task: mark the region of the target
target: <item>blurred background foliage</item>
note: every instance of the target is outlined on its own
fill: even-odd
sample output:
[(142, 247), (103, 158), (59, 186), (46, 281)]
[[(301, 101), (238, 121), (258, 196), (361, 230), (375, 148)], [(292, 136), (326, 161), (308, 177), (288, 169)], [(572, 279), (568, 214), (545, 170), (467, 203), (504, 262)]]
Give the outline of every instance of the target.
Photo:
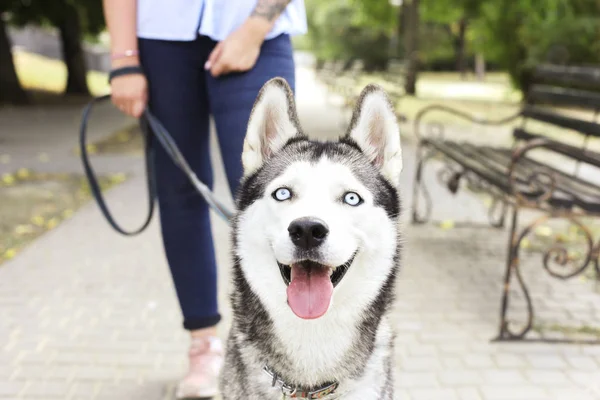
[[(563, 63), (596, 64), (600, 61), (600, 2), (592, 0), (421, 0), (417, 2), (420, 18), (418, 26), (418, 63), (420, 71), (457, 71), (465, 73), (474, 70), (477, 56), (485, 63), (487, 70), (500, 70), (508, 72), (514, 84), (521, 89), (526, 89), (532, 65), (546, 61)], [(406, 10), (415, 1), (345, 0), (305, 0), (309, 22), (309, 34), (295, 41), (298, 47), (313, 52), (320, 62), (362, 59), (367, 70), (385, 70), (389, 60), (405, 58)]]
[[(319, 67), (329, 60), (342, 63), (349, 69), (354, 60), (361, 60), (367, 72), (384, 71), (392, 64), (404, 63), (407, 67), (405, 73), (405, 90), (412, 95), (419, 71), (459, 72), (463, 78), (474, 72), (482, 80), (486, 71), (500, 71), (508, 73), (514, 86), (520, 90), (526, 90), (529, 84), (532, 67), (540, 62), (549, 61), (557, 63), (598, 64), (600, 60), (600, 0), (309, 0), (305, 0), (309, 29), (307, 35), (294, 38), (296, 48), (314, 53)], [(0, 103), (29, 104), (28, 93), (22, 88), (15, 68), (8, 27), (31, 25), (53, 28), (61, 41), (62, 57), (66, 70), (65, 94), (90, 95), (88, 71), (85, 60), (85, 44), (97, 42), (99, 37), (106, 36), (101, 0), (0, 0)]]

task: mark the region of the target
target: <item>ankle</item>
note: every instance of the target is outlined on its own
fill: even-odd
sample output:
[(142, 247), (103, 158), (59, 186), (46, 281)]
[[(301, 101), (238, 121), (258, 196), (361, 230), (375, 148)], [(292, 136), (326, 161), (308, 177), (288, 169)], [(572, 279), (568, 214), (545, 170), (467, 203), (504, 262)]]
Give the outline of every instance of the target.
[(217, 331), (216, 327), (209, 327), (207, 328), (206, 328), (195, 330), (190, 331), (191, 337), (193, 339), (202, 339), (212, 337), (217, 337)]

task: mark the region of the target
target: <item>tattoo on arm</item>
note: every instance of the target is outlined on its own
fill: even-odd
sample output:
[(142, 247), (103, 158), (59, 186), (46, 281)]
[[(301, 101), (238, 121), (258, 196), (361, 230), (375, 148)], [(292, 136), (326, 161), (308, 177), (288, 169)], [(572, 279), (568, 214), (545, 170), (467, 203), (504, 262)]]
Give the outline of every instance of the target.
[(270, 22), (274, 21), (285, 9), (291, 0), (258, 0), (257, 4), (251, 15), (252, 16), (257, 16), (262, 17), (266, 19)]

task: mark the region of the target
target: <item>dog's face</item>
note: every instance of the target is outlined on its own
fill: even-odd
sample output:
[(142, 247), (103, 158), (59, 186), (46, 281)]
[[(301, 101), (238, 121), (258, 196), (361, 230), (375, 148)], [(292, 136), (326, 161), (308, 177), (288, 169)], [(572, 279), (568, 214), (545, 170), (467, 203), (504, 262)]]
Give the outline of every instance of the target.
[(399, 212), (397, 185), (402, 167), (400, 137), (395, 115), (385, 93), (374, 85), (366, 87), (359, 100), (347, 135), (336, 142), (317, 142), (308, 140), (301, 132), (291, 91), (284, 80), (274, 79), (265, 84), (258, 97), (250, 119), (242, 157), (245, 177), (238, 195), (238, 215), (235, 235), (236, 253), (248, 283), (272, 314), (305, 319), (317, 319), (332, 311), (336, 304), (363, 308), (373, 301), (393, 269), (398, 244), (397, 219)]

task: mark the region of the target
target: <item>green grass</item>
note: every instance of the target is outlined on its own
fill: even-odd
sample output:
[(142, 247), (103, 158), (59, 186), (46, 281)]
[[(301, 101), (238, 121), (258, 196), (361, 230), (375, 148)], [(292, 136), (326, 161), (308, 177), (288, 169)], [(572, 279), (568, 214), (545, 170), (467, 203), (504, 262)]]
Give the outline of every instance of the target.
[[(14, 51), (13, 55), (18, 77), (23, 87), (28, 90), (42, 91), (53, 93), (62, 93), (65, 87), (67, 78), (67, 70), (63, 62), (47, 58), (39, 55), (21, 51)], [(89, 71), (87, 78), (89, 89), (93, 95), (101, 95), (109, 92), (109, 86), (107, 82), (107, 74), (94, 71)]]
[[(421, 72), (418, 79), (417, 86), (418, 97), (422, 99), (432, 99), (465, 100), (489, 102), (500, 102), (515, 103), (520, 101), (521, 97), (520, 92), (512, 87), (508, 74), (500, 72), (487, 73), (484, 81), (478, 81), (473, 74), (469, 74), (463, 79), (458, 73), (448, 72)], [(394, 85), (402, 85), (403, 80), (401, 75), (397, 82), (393, 82), (390, 78), (386, 79), (382, 73), (373, 73), (369, 74), (365, 74), (361, 77), (360, 84), (371, 82), (379, 83), (385, 86)]]
[(550, 332), (556, 332), (564, 334), (565, 336), (580, 335), (586, 335), (591, 337), (595, 337), (596, 339), (600, 339), (600, 328), (591, 326), (585, 326), (577, 327), (565, 326), (557, 324), (545, 325), (537, 324), (533, 326), (533, 330), (537, 332), (542, 334)]
[[(458, 73), (441, 72), (443, 73), (425, 72), (420, 74), (417, 84), (417, 96), (403, 96), (396, 104), (398, 111), (412, 121), (422, 109), (430, 105), (437, 104), (451, 107), (483, 119), (498, 119), (516, 113), (519, 108), (520, 94), (512, 88), (507, 73), (489, 73), (483, 82), (477, 81), (472, 75), (468, 75), (466, 79), (462, 80)], [(373, 74), (364, 74), (358, 79), (355, 92), (357, 93), (365, 86), (370, 83), (377, 83), (391, 92), (402, 90), (402, 77), (395, 82), (389, 78), (385, 79), (383, 74), (375, 73)], [(469, 125), (469, 122), (446, 113), (434, 112), (431, 117), (440, 123), (456, 125)]]

